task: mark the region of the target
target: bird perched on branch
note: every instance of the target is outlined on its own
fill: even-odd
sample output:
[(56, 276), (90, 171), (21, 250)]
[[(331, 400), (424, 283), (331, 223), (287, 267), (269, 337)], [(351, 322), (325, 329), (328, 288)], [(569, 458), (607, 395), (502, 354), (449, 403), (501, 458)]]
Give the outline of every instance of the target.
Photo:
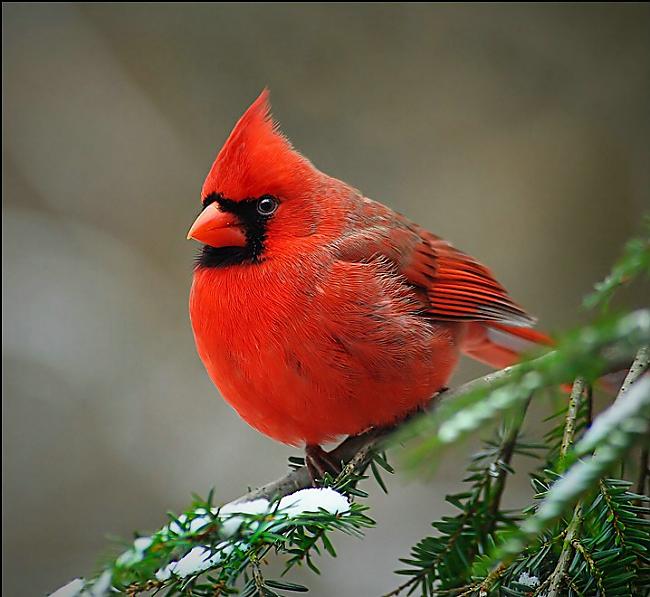
[(268, 93), (265, 89), (239, 120), (215, 160), (201, 191), (202, 210), (187, 235), (204, 244), (196, 261), (190, 298), (190, 315), (198, 352), (211, 378), (225, 399), (251, 427), (283, 443), (306, 446), (306, 461), (314, 480), (337, 466), (320, 446), (339, 437), (393, 424), (424, 405), (447, 384), (461, 353), (498, 368), (513, 364), (523, 343), (551, 343), (547, 337), (528, 328), (535, 322), (508, 294), (483, 264), (393, 210), (366, 197), (348, 184), (322, 173), (283, 136), (270, 114)]

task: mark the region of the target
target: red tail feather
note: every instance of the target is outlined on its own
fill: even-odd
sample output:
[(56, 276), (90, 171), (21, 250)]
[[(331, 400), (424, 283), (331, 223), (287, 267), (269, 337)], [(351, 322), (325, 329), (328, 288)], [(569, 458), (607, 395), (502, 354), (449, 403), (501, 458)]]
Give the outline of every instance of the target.
[(532, 349), (537, 345), (553, 346), (554, 342), (550, 337), (534, 329), (510, 326), (496, 323), (485, 324), (481, 323), (471, 323), (468, 329), (468, 333), (463, 342), (462, 349), (466, 355), (476, 360), (498, 369), (509, 366), (517, 362), (521, 354)]

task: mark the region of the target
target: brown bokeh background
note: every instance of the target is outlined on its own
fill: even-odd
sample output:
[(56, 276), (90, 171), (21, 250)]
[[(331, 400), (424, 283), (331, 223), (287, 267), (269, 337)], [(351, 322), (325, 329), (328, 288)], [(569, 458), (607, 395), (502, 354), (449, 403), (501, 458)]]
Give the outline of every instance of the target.
[[(193, 491), (206, 495), (212, 485), (223, 502), (284, 472), (291, 450), (250, 431), (218, 397), (195, 354), (186, 308), (195, 246), (184, 238), (196, 212), (201, 181), (232, 125), (265, 84), (271, 89), (275, 115), (290, 138), (317, 166), (407, 214), (488, 263), (513, 295), (553, 331), (586, 319), (579, 300), (604, 275), (650, 203), (650, 7), (646, 5), (472, 5), (100, 4), (86, 5), (3, 4), (3, 595), (42, 595), (78, 575), (90, 573), (109, 536), (156, 529), (164, 520), (164, 511), (183, 509)], [(379, 595), (399, 582), (392, 572), (432, 518), (448, 511), (442, 496), (457, 487), (468, 450), (465, 446), (446, 457), (431, 484), (394, 476), (388, 498), (373, 490), (370, 502), (379, 524), (366, 542), (338, 537), (339, 559), (323, 558), (320, 579), (299, 571), (294, 577), (311, 585), (313, 595)], [(526, 500), (530, 492), (524, 475), (515, 475), (511, 502)], [(483, 371), (479, 366), (463, 366), (457, 380)], [(642, 305), (644, 296), (629, 291), (623, 302)]]

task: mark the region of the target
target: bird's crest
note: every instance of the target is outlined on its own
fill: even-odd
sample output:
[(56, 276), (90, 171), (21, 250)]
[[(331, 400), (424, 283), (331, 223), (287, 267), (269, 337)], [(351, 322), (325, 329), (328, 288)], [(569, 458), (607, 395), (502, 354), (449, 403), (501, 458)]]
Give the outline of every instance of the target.
[(280, 196), (287, 196), (300, 191), (314, 170), (309, 161), (297, 152), (279, 130), (277, 123), (272, 118), (269, 100), (269, 91), (265, 88), (239, 120), (219, 153), (203, 185), (202, 198), (216, 192), (229, 199), (238, 200), (269, 194)]

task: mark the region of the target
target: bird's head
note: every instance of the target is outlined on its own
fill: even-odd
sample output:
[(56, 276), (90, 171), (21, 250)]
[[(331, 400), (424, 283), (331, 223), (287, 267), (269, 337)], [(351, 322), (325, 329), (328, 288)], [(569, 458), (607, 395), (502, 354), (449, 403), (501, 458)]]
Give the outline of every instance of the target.
[(314, 191), (323, 176), (309, 161), (296, 151), (279, 130), (270, 113), (269, 92), (265, 89), (238, 121), (219, 153), (204, 183), (201, 194), (202, 210), (190, 229), (187, 237), (205, 244), (199, 259), (199, 266), (218, 266), (253, 262), (266, 256), (270, 246), (277, 247), (312, 234), (317, 226), (318, 210), (314, 197)]

